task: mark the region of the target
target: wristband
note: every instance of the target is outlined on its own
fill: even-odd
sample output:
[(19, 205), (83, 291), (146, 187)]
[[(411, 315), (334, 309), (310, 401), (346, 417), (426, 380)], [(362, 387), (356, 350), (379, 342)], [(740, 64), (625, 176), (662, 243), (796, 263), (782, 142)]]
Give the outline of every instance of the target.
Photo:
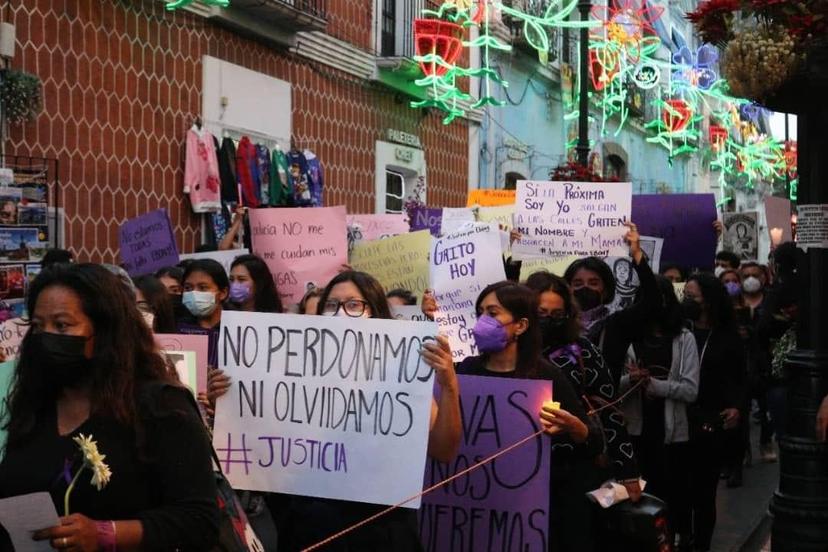
[(116, 527), (114, 521), (98, 521), (96, 524), (97, 542), (99, 547), (102, 552), (116, 552)]

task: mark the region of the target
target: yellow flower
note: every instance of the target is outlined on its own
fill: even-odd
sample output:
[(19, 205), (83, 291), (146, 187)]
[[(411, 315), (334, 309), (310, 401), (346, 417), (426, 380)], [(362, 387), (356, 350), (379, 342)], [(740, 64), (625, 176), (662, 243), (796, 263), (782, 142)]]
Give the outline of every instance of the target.
[[(99, 492), (102, 488), (106, 486), (110, 480), (112, 474), (106, 463), (101, 462), (92, 466), (93, 476), (90, 483), (95, 486)], [(105, 456), (101, 456), (102, 461)]]
[(100, 491), (109, 481), (112, 475), (110, 470), (104, 461), (106, 456), (100, 453), (97, 446), (91, 435), (87, 437), (81, 434), (73, 439), (79, 446), (84, 457), (84, 465), (90, 468), (93, 473), (91, 483)]

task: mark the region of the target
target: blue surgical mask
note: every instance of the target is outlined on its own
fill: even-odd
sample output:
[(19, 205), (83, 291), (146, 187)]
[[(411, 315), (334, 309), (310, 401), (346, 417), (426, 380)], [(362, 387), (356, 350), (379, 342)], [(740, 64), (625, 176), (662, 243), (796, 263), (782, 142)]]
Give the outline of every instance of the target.
[(191, 314), (197, 318), (203, 318), (208, 316), (214, 312), (217, 306), (215, 294), (212, 292), (188, 291), (183, 294), (183, 305), (188, 309)]

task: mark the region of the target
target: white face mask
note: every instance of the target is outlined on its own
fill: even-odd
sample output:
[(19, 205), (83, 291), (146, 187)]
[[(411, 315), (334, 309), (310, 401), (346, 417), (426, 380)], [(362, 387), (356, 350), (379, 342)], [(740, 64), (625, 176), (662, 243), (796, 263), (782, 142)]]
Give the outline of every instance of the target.
[(718, 278), (724, 273), (726, 269), (725, 268), (720, 266), (716, 266), (714, 270), (714, 274), (716, 278)]
[(757, 293), (762, 289), (762, 285), (761, 281), (757, 278), (753, 276), (748, 276), (744, 281), (742, 285), (743, 291), (749, 294)]
[(188, 291), (183, 294), (183, 305), (197, 318), (203, 318), (208, 316), (214, 312), (217, 306), (215, 294), (211, 292), (192, 291)]
[(152, 330), (154, 327), (154, 321), (155, 317), (154, 313), (148, 312), (141, 312), (142, 316), (144, 320), (148, 327)]

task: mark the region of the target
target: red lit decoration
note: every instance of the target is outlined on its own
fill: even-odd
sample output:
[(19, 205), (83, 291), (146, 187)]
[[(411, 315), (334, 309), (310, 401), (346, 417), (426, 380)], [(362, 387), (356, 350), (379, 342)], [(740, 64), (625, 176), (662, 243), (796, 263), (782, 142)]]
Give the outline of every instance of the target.
[(673, 133), (680, 132), (686, 128), (692, 117), (692, 110), (688, 102), (682, 99), (670, 99), (665, 101), (665, 105), (662, 114), (662, 119), (668, 132)]
[(600, 91), (613, 81), (619, 70), (619, 57), (617, 53), (605, 48), (589, 48), (589, 71), (593, 86), (596, 91)]
[(729, 136), (729, 132), (725, 127), (717, 125), (710, 125), (708, 134), (710, 143), (714, 148), (718, 148), (722, 146), (727, 140)]
[(422, 57), (431, 55), (440, 57), (445, 64), (439, 64), (437, 60), (425, 61), (420, 63), (423, 73), (428, 76), (444, 76), (459, 57), (463, 49), (463, 29), (460, 25), (439, 19), (415, 19), (414, 24), (416, 55)]
[(798, 154), (797, 147), (797, 142), (788, 140), (785, 144), (784, 149), (784, 158), (787, 172), (790, 179), (795, 179), (797, 176), (797, 158)]

